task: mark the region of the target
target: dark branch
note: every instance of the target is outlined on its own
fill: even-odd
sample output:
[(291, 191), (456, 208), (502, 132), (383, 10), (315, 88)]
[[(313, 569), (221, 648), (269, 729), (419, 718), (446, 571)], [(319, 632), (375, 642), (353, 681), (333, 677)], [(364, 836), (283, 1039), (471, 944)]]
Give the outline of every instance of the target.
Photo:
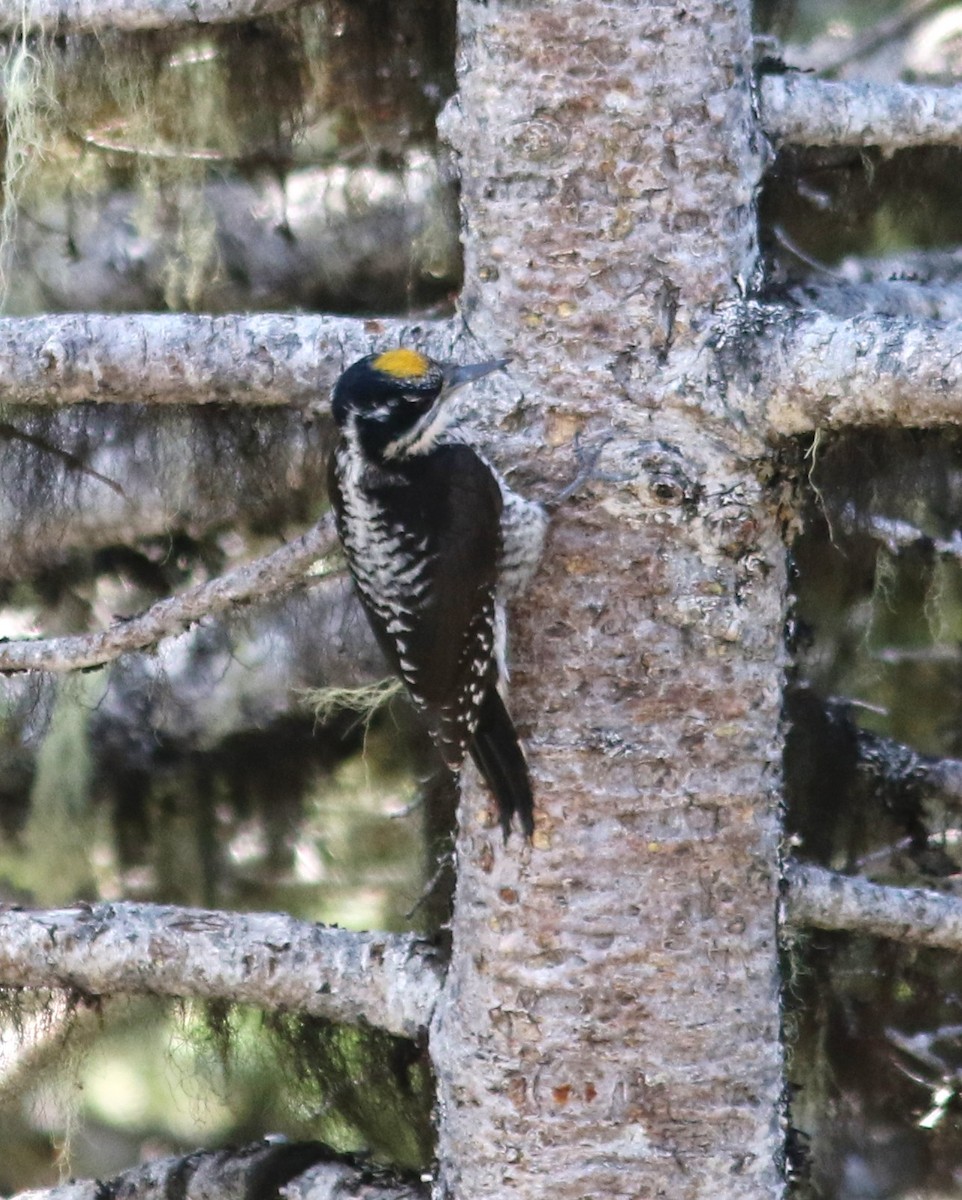
[(338, 1157), (322, 1143), (289, 1143), (280, 1139), (270, 1139), (237, 1149), (196, 1152), (187, 1156), (154, 1161), (132, 1169), (110, 1180), (77, 1181), (45, 1190), (34, 1190), (23, 1195), (31, 1200), (165, 1200), (175, 1195), (182, 1200), (234, 1200), (238, 1197), (276, 1197), (282, 1194), (293, 1200), (427, 1200), (427, 1188), (392, 1181), (386, 1173), (379, 1173)]

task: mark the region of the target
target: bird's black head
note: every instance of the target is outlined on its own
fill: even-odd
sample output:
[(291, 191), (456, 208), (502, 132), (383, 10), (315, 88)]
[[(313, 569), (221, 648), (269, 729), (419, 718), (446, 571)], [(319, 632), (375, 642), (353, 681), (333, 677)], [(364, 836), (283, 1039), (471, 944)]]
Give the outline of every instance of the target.
[(447, 402), (457, 388), (505, 365), (506, 359), (464, 366), (437, 362), (414, 350), (400, 348), (367, 356), (352, 365), (337, 380), (332, 393), (332, 412), (338, 428), (349, 438), (356, 438), (364, 453), (376, 460), (401, 459), (428, 452), (450, 421)]

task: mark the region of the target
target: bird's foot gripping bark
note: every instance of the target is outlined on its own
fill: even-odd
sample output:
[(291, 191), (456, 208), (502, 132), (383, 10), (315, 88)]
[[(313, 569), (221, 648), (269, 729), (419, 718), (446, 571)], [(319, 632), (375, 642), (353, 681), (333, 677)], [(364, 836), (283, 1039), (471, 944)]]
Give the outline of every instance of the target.
[(590, 445), (584, 445), (579, 434), (575, 433), (573, 440), (573, 449), (578, 469), (574, 479), (552, 498), (545, 502), (546, 509), (552, 514), (587, 484), (593, 482), (623, 482), (631, 476), (604, 472), (597, 470), (597, 464), (604, 449), (613, 439), (612, 435), (606, 435), (599, 438)]

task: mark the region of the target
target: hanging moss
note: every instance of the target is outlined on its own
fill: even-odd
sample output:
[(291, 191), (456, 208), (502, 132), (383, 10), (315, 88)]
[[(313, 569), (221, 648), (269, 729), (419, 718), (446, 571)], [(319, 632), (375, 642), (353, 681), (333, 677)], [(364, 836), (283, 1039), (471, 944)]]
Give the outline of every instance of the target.
[(342, 1150), (362, 1150), (399, 1166), (415, 1169), (424, 1168), (431, 1160), (434, 1139), (431, 1118), (434, 1093), (426, 1052), (412, 1042), (371, 1028), (335, 1025), (318, 1018), (280, 1013), (264, 1016), (266, 1026), (287, 1069), (288, 1079), (299, 1088), (299, 1101), (306, 1116), (317, 1122), (322, 1139)]
[(56, 120), (56, 104), (53, 93), (53, 64), (45, 40), (28, 36), (25, 24), (0, 44), (0, 95), (3, 105), (3, 119), (0, 125), (0, 151), (2, 155), (2, 202), (0, 206), (0, 308), (5, 297), (8, 282), (5, 251), (13, 233), (18, 206), (38, 165), (42, 162), (49, 147), (51, 130)]
[(80, 899), (97, 899), (98, 892), (95, 858), (97, 846), (104, 843), (104, 822), (93, 810), (90, 792), (91, 754), (88, 730), (91, 713), (105, 686), (101, 673), (64, 681), (60, 688), (48, 730), (37, 756), (30, 801), (30, 813), (23, 837), (27, 854), (15, 853), (7, 865), (7, 873), (41, 905), (56, 905)]
[[(116, 251), (105, 250), (103, 233), (92, 243), (123, 276), (145, 255), (144, 267), (157, 293), (132, 306), (200, 310), (221, 292), (229, 305), (243, 276), (255, 269), (271, 296), (286, 281), (296, 306), (315, 294), (321, 306), (344, 312), (371, 308), (370, 300), (400, 308), (442, 300), (458, 284), (457, 223), (448, 189), (424, 188), (422, 152), (433, 147), (435, 116), (453, 88), (454, 4), (449, 1), (330, 0), (246, 23), (52, 38), (17, 31), (0, 38), (0, 70), (6, 103), (2, 125), (3, 206), (0, 210), (0, 243), (19, 290), (6, 307), (15, 313), (57, 308), (56, 290), (72, 259), (91, 254), (91, 198), (118, 200), (120, 190), (137, 198), (114, 215)], [(265, 261), (252, 261), (230, 241), (234, 231), (243, 245), (258, 197), (240, 197), (233, 209), (216, 190), (239, 180), (259, 182), (262, 214), (284, 238), (294, 240), (287, 216), (287, 178), (293, 169), (320, 172), (340, 162), (382, 169), (413, 190), (388, 201), (384, 181), (361, 180), (361, 195), (346, 215), (367, 226), (355, 235), (330, 198), (341, 244), (357, 243), (353, 273), (368, 261), (375, 284), (354, 301), (338, 299), (345, 254), (322, 242), (306, 255), (316, 283), (301, 279), (282, 242), (270, 245), (271, 227), (263, 229)], [(51, 235), (61, 229), (67, 261), (33, 284), (28, 272), (11, 270), (18, 223)], [(330, 200), (321, 175), (308, 186), (315, 213), (323, 215)], [(297, 193), (302, 237), (317, 238), (320, 231), (304, 221), (302, 188)], [(372, 213), (382, 210), (385, 229), (371, 229)], [(53, 286), (53, 298), (30, 290)], [(400, 286), (384, 276), (405, 274)], [(100, 291), (111, 308), (110, 288)]]

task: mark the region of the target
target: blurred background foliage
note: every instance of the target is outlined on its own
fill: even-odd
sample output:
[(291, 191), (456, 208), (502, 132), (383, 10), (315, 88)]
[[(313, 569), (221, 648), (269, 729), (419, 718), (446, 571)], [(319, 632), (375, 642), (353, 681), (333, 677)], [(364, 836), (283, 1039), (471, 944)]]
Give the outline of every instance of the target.
[[(961, 857), (957, 758), (962, 757), (962, 437), (956, 432), (854, 430), (783, 447), (783, 470), (794, 497), (787, 529), (796, 599), (787, 634), (793, 658), (786, 701), (786, 819), (794, 856), (889, 883), (959, 891)], [(812, 931), (785, 948), (786, 1006), (795, 1196), (847, 1200), (957, 1196), (962, 1190), (962, 969), (953, 956), (866, 938)], [(940, 285), (957, 283), (962, 230), (962, 149), (930, 146), (891, 154), (875, 148), (784, 147), (772, 159), (759, 201), (767, 294), (790, 303), (824, 304), (843, 316), (870, 310), (940, 317), (960, 315)], [(825, 78), (952, 85), (962, 73), (962, 5), (928, 0), (756, 0), (761, 70), (810, 70)]]
[[(295, 311), (416, 316), (449, 313), (461, 279), (455, 174), (435, 138), (435, 116), (454, 88), (454, 0), (325, 0), (248, 22), (141, 33), (45, 37), (0, 30), (0, 252), (6, 314), (65, 311)], [(367, 714), (314, 703), (313, 691), (367, 685), (385, 672), (336, 560), (318, 580), (273, 603), (207, 621), (158, 649), (74, 678), (28, 677), (0, 680), (0, 902), (41, 905), (120, 898), (269, 911), (356, 928), (440, 932), (448, 910), (453, 793), (398, 697)], [(0, 1007), (0, 1193), (49, 1184), (67, 1175), (106, 1177), (144, 1158), (285, 1132), (417, 1171), (431, 1162), (433, 1088), (422, 1047), (372, 1031), (241, 1010), (124, 1000), (98, 1002), (7, 994)], [(128, 405), (0, 412), (0, 636), (86, 632), (273, 549), (322, 514), (328, 429), (322, 397), (318, 413), (217, 407), (160, 411)]]
[[(889, 883), (962, 892), (962, 788), (962, 437), (958, 432), (854, 430), (783, 446), (782, 479), (792, 492), (787, 529), (795, 598), (787, 635), (793, 656), (786, 699), (786, 821), (795, 857)], [(962, 967), (952, 955), (861, 937), (810, 931), (784, 949), (794, 1196), (830, 1200), (931, 1200), (962, 1194)], [(958, 318), (958, 303), (943, 285), (958, 286), (962, 223), (962, 149), (930, 146), (891, 154), (877, 148), (784, 147), (773, 156), (759, 201), (767, 296), (792, 303), (815, 303), (847, 317), (861, 311)], [(761, 70), (800, 69), (831, 79), (957, 84), (962, 72), (962, 5), (928, 0), (756, 0)]]
[[(787, 146), (779, 149), (767, 172), (759, 203), (761, 231), (769, 287), (783, 289), (802, 282), (857, 281), (865, 271), (858, 259), (894, 256), (914, 249), (957, 248), (962, 241), (962, 207), (959, 203), (959, 181), (962, 176), (962, 146), (931, 146), (884, 153), (877, 147), (856, 148)], [(819, 0), (756, 0), (757, 55), (761, 70), (800, 70), (831, 79), (868, 80), (880, 83), (911, 82), (950, 86), (962, 76), (962, 4), (925, 0), (844, 0), (838, 5)], [(912, 277), (903, 266), (902, 277)]]
[[(962, 686), (962, 533), (962, 436), (957, 432), (857, 431), (786, 447), (786, 463), (801, 492), (790, 549), (796, 596), (788, 633), (794, 656), (786, 700), (786, 825), (795, 857), (888, 883), (962, 893)], [(955, 956), (868, 938), (810, 931), (786, 948), (786, 997), (793, 1126), (799, 1131), (800, 1197), (950, 1197), (962, 1187), (962, 966)]]
[(435, 144), (434, 117), (453, 88), (454, 4), (431, 0), (328, 0), (295, 6), (277, 16), (233, 24), (28, 40), (9, 37), (0, 52), (5, 111), (0, 136), (7, 311), (17, 313), (79, 309), (236, 311), (305, 308), (344, 313), (403, 312), (430, 305), (449, 306), (461, 276), (453, 172)]

